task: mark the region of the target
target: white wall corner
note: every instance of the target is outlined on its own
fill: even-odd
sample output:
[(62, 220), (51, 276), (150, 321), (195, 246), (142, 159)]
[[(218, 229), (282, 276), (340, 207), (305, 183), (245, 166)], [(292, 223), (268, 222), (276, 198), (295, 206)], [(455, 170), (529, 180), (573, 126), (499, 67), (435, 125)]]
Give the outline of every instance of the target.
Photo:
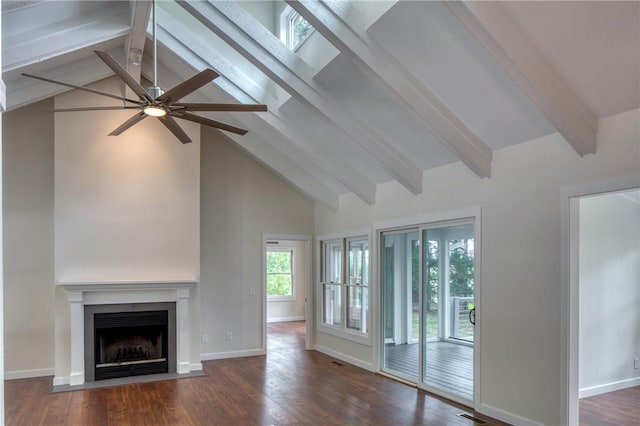
[(70, 384), (70, 380), (68, 376), (55, 376), (53, 380), (53, 386), (59, 386), (68, 385)]

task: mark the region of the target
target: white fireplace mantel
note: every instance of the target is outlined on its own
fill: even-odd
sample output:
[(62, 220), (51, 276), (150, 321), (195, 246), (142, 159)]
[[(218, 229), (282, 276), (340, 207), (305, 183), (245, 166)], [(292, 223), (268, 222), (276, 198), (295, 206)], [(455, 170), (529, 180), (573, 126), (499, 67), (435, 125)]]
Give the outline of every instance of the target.
[(191, 291), (197, 284), (197, 280), (193, 279), (186, 280), (146, 280), (126, 281), (122, 280), (110, 281), (63, 281), (56, 283), (65, 289), (69, 303), (70, 319), (70, 367), (69, 386), (84, 384), (85, 378), (84, 353), (84, 305), (176, 302), (176, 355), (177, 361), (176, 370), (179, 375), (191, 372), (191, 355), (190, 351), (191, 331), (189, 308), (189, 302)]

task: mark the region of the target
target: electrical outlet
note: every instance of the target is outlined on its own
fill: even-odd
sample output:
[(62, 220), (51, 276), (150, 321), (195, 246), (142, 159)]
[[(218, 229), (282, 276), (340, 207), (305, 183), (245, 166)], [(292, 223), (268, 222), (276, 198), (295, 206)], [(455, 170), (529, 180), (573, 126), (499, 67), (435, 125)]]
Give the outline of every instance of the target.
[(203, 344), (207, 344), (208, 342), (208, 335), (206, 334), (202, 334), (201, 337), (201, 343)]
[(233, 336), (232, 332), (229, 331), (225, 333), (225, 337), (226, 341), (232, 341), (233, 337)]
[(634, 369), (639, 369), (640, 367), (640, 358), (635, 358), (634, 361)]
[(249, 292), (249, 294), (253, 296), (254, 295), (256, 295), (256, 288), (254, 287), (250, 287)]

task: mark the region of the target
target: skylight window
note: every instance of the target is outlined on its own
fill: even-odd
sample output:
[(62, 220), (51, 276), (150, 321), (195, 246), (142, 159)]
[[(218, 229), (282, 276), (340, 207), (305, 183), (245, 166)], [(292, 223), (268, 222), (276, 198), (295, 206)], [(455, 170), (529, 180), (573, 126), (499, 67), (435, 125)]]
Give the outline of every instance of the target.
[(314, 30), (310, 23), (306, 20), (298, 13), (289, 6), (286, 6), (280, 14), (280, 39), (288, 48), (294, 51), (305, 41)]

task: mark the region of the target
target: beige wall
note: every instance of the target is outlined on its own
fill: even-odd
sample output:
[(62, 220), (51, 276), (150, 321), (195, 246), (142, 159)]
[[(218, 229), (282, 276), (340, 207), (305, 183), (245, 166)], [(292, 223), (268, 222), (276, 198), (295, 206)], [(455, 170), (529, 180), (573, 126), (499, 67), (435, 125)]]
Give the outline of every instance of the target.
[[(534, 422), (545, 424), (560, 424), (560, 335), (561, 331), (560, 234), (560, 189), (565, 186), (640, 174), (640, 111), (636, 110), (599, 120), (597, 154), (580, 158), (558, 134), (495, 151), (491, 179), (479, 179), (460, 163), (425, 171), (423, 179), (423, 195), (413, 196), (395, 182), (378, 186), (376, 204), (369, 207), (352, 195), (341, 197), (341, 210), (336, 213), (320, 205), (316, 207), (315, 235), (330, 234), (362, 229), (379, 222), (404, 220), (411, 224), (413, 217), (481, 206), (482, 210), (482, 305), (478, 307), (478, 326), (481, 331), (481, 409), (499, 415), (505, 414), (519, 423)], [(368, 364), (374, 361), (374, 349), (319, 333), (316, 338), (318, 344)]]
[(53, 100), (49, 99), (2, 115), (3, 198), (4, 234), (3, 244), (4, 256), (4, 308), (5, 312), (4, 333), (6, 354), (5, 369), (9, 374), (25, 370), (39, 370), (38, 374), (51, 374), (54, 356), (54, 341), (53, 214), (54, 139), (53, 135), (54, 123), (53, 114), (44, 112), (53, 108)]
[[(199, 126), (189, 122), (179, 123), (194, 142), (182, 145), (157, 119), (147, 118), (115, 138), (107, 134), (136, 113), (131, 111), (59, 113), (55, 115), (55, 205), (54, 209), (55, 243), (55, 272), (57, 281), (196, 279), (199, 275), (199, 243), (200, 141)], [(103, 99), (84, 92), (72, 91), (55, 98), (56, 109), (81, 105), (97, 105)], [(108, 93), (118, 93), (121, 86), (115, 78), (100, 81), (96, 88)], [(115, 105), (112, 100), (105, 98), (105, 105)]]
[[(220, 133), (203, 127), (202, 148), (202, 210), (201, 311), (201, 332), (208, 336), (208, 343), (201, 346), (204, 358), (239, 355), (262, 349), (262, 234), (311, 234), (313, 229), (313, 203), (248, 155)], [(232, 332), (233, 340), (225, 340), (225, 332)], [(251, 294), (251, 289), (255, 289), (255, 294)]]

